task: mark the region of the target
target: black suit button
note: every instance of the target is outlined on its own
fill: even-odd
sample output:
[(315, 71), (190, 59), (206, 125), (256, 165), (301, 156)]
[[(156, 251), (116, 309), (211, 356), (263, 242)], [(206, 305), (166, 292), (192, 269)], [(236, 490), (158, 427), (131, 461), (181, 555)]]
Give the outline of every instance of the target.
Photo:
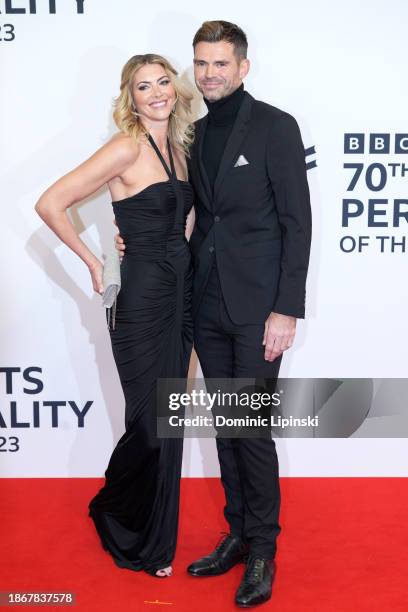
[(219, 216), (215, 216), (214, 219), (215, 222), (219, 222), (220, 221), (220, 217)]
[(213, 253), (215, 249), (214, 246), (210, 246), (209, 248), (209, 252), (212, 253)]

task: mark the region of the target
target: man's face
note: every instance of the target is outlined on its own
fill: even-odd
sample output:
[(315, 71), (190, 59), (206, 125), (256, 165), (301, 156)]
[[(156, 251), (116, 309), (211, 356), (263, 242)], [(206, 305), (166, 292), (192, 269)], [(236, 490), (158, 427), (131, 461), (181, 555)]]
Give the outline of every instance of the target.
[(196, 44), (194, 51), (194, 74), (196, 86), (206, 99), (212, 102), (223, 98), (229, 95), (240, 86), (249, 69), (249, 61), (246, 59), (239, 60), (234, 53), (234, 47), (231, 43), (224, 41), (218, 42), (200, 42)]

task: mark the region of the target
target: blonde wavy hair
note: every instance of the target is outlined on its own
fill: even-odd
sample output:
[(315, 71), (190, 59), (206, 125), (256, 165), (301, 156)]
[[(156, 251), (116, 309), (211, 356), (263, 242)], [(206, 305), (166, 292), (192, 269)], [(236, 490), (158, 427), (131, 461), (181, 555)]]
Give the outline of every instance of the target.
[(157, 54), (144, 54), (131, 57), (122, 69), (121, 77), (120, 92), (119, 96), (114, 99), (114, 106), (113, 117), (117, 127), (126, 134), (138, 140), (147, 136), (147, 132), (140, 119), (134, 111), (134, 105), (132, 91), (133, 82), (135, 73), (143, 66), (150, 64), (161, 64), (175, 90), (177, 101), (169, 117), (169, 123), (168, 132), (171, 145), (183, 151), (185, 155), (189, 156), (189, 148), (194, 139), (194, 125), (190, 122), (192, 94), (179, 80), (177, 72), (167, 59)]

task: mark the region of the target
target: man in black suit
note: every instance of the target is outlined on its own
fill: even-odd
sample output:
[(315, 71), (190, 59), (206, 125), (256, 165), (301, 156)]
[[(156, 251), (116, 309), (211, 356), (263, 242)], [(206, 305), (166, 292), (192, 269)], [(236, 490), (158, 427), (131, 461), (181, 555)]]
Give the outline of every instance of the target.
[[(297, 123), (291, 115), (277, 108), (256, 100), (243, 89), (243, 81), (249, 69), (246, 34), (237, 26), (225, 21), (210, 21), (203, 24), (194, 37), (194, 70), (196, 85), (204, 97), (209, 113), (195, 123), (196, 135), (189, 164), (190, 179), (195, 190), (196, 223), (190, 241), (195, 270), (193, 303), (195, 347), (205, 378), (255, 378), (277, 379), (283, 351), (293, 344), (297, 318), (305, 318), (305, 289), (311, 238), (311, 215), (304, 149)], [(274, 440), (270, 437), (216, 439), (226, 503), (223, 512), (231, 530), (213, 552), (191, 564), (187, 569), (191, 576), (212, 576), (224, 573), (241, 561), (246, 561), (246, 569), (235, 599), (238, 606), (244, 607), (264, 602), (270, 598), (275, 569), (276, 539), (281, 529), (279, 523), (280, 498), (278, 464)]]
[[(296, 319), (305, 317), (305, 288), (311, 237), (311, 214), (303, 145), (296, 121), (292, 116), (270, 105), (257, 101), (243, 90), (242, 82), (249, 70), (246, 35), (237, 25), (221, 21), (205, 22), (196, 34), (193, 42), (195, 80), (208, 108), (208, 115), (196, 122), (196, 136), (191, 156), (190, 177), (196, 192), (196, 223), (190, 242), (195, 266), (194, 299), (195, 346), (205, 378), (277, 377), (283, 351), (291, 346), (295, 333)], [(248, 552), (246, 573), (236, 595), (236, 603), (241, 606), (264, 602), (270, 597), (279, 524), (280, 499), (277, 455), (273, 438), (256, 438), (226, 439), (217, 437), (216, 441), (226, 499), (225, 514), (231, 532), (211, 554), (189, 566), (189, 573), (196, 576), (220, 574), (232, 567)]]

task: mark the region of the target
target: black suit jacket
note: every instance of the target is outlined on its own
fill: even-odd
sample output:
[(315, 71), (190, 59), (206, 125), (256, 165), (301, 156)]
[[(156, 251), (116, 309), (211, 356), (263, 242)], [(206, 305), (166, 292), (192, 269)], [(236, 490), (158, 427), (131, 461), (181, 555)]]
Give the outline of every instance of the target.
[[(286, 112), (255, 99), (246, 91), (222, 158), (212, 194), (202, 159), (202, 148), (208, 115), (195, 123), (196, 135), (189, 162), (190, 179), (195, 191), (196, 224), (190, 240), (195, 272), (194, 281), (193, 310), (197, 312), (212, 263), (215, 256), (224, 299), (231, 319), (238, 324), (260, 323), (265, 321), (271, 311), (303, 318), (305, 314), (305, 288), (311, 240), (311, 210), (306, 171), (304, 147), (296, 120)], [(237, 160), (242, 155), (248, 163), (236, 166)]]

